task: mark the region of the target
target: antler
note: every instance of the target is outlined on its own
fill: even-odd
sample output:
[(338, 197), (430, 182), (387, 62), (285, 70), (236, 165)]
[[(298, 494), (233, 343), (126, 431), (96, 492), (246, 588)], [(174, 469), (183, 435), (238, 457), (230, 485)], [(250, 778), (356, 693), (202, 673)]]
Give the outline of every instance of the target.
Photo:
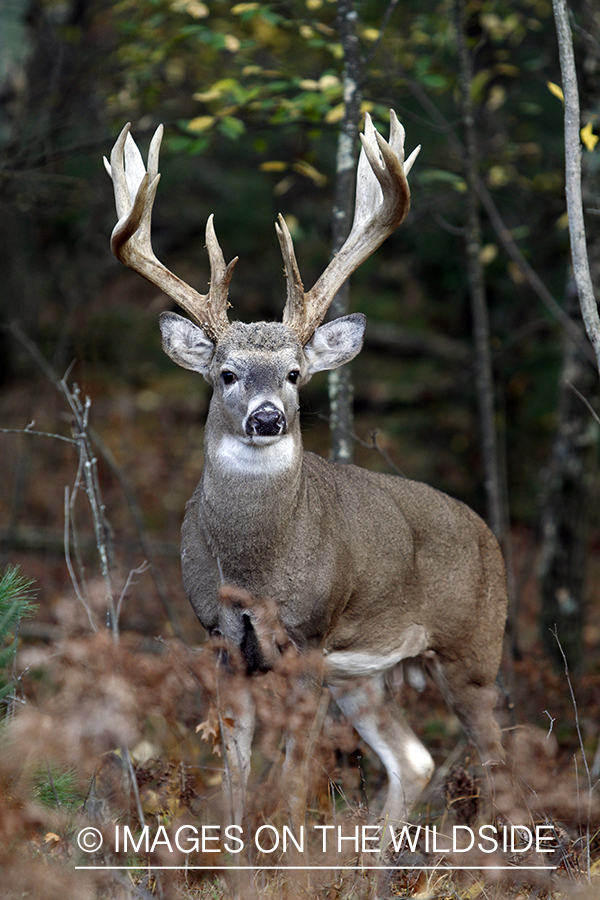
[(305, 293), (295, 256), (292, 239), (284, 219), (280, 214), (276, 228), (284, 261), (287, 283), (287, 299), (282, 321), (295, 330), (303, 344), (307, 342), (323, 319), (336, 293), (346, 280), (383, 242), (405, 220), (410, 208), (410, 190), (406, 178), (420, 150), (419, 145), (404, 162), (404, 129), (397, 118), (395, 112), (391, 110), (389, 143), (385, 141), (376, 130), (368, 113), (365, 122), (365, 134), (361, 135), (362, 147), (357, 170), (357, 182), (354, 219), (352, 229), (346, 241), (310, 291)]
[(116, 208), (119, 220), (111, 235), (111, 249), (116, 258), (165, 292), (216, 342), (230, 326), (226, 311), (229, 285), (237, 257), (226, 266), (215, 232), (212, 214), (208, 219), (206, 229), (206, 244), (210, 259), (211, 277), (209, 292), (205, 295), (200, 294), (165, 267), (155, 256), (151, 242), (151, 214), (160, 176), (158, 172), (158, 160), (163, 131), (161, 124), (155, 132), (149, 149), (147, 173), (140, 152), (129, 132), (130, 123), (123, 128), (111, 152), (110, 163), (104, 158), (105, 166), (114, 184)]

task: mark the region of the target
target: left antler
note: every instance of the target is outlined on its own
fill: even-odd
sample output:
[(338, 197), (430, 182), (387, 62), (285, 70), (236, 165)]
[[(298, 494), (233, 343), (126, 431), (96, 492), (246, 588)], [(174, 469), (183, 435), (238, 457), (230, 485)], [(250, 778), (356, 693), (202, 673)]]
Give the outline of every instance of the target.
[(358, 165), (354, 221), (351, 232), (340, 251), (334, 257), (310, 291), (304, 291), (294, 251), (292, 239), (283, 216), (279, 216), (276, 228), (284, 260), (287, 282), (287, 299), (282, 321), (293, 328), (303, 344), (307, 343), (324, 317), (336, 293), (349, 276), (361, 265), (406, 218), (410, 208), (410, 190), (406, 178), (420, 150), (420, 145), (404, 160), (404, 129), (397, 118), (395, 112), (391, 110), (389, 143), (376, 130), (367, 112), (365, 124), (365, 134), (361, 135), (362, 147)]

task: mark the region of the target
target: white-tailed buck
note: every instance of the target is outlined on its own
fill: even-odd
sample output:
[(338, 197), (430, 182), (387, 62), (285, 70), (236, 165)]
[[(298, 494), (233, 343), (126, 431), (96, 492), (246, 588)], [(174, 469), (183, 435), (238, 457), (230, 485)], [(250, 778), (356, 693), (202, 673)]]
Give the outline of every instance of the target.
[[(151, 248), (151, 212), (159, 180), (158, 155), (163, 127), (156, 131), (149, 150), (148, 173), (127, 125), (116, 142), (107, 169), (114, 183), (118, 221), (110, 242), (117, 258), (158, 286), (186, 311), (190, 319), (168, 312), (159, 317), (164, 351), (179, 365), (201, 373), (214, 388), (205, 430), (205, 466), (200, 484), (189, 502), (183, 524), (182, 559), (184, 586), (199, 620), (211, 635), (221, 635), (244, 653), (249, 673), (264, 667), (264, 636), (258, 639), (251, 608), (220, 601), (220, 586), (230, 584), (276, 603), (281, 624), (301, 651), (319, 651), (323, 658), (323, 680), (345, 715), (382, 760), (390, 782), (383, 815), (391, 824), (402, 821), (433, 772), (433, 759), (409, 728), (388, 684), (387, 674), (402, 662), (409, 673), (419, 665), (430, 673), (485, 763), (502, 759), (499, 728), (492, 714), (506, 612), (505, 570), (497, 541), (482, 520), (462, 503), (422, 483), (326, 461), (302, 449), (298, 392), (315, 372), (333, 369), (351, 360), (361, 349), (367, 319), (356, 313), (321, 325), (331, 300), (344, 281), (404, 220), (411, 204), (407, 176), (419, 148), (404, 162), (404, 131), (392, 111), (389, 143), (383, 139), (367, 118), (357, 176), (355, 218), (349, 238), (310, 291), (305, 293), (287, 225), (281, 215), (276, 226), (285, 265), (288, 292), (282, 323), (230, 323), (226, 313), (228, 288), (236, 259), (226, 266), (210, 216), (205, 237), (212, 271), (209, 292), (202, 296), (159, 263)], [(228, 783), (237, 822), (241, 821), (254, 726), (252, 693), (250, 687), (238, 701), (234, 732), (225, 736)], [(286, 792), (296, 827), (303, 816), (306, 790), (300, 767), (284, 766)]]

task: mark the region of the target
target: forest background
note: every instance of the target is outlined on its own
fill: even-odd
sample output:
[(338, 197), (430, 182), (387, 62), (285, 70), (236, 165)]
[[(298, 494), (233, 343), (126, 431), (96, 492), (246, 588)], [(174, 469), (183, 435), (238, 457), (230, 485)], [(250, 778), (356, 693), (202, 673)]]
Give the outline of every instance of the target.
[[(503, 677), (508, 699), (504, 725), (537, 727), (557, 773), (570, 768), (585, 746), (593, 782), (600, 773), (600, 570), (598, 374), (581, 322), (572, 281), (564, 190), (563, 102), (555, 30), (550, 0), (338, 2), (311, 0), (266, 3), (188, 0), (11, 0), (0, 7), (0, 384), (0, 439), (0, 546), (2, 571), (11, 563), (36, 584), (38, 612), (19, 626), (20, 654), (7, 669), (7, 717), (40, 740), (40, 715), (64, 723), (72, 720), (66, 697), (81, 704), (109, 678), (114, 658), (102, 643), (109, 589), (119, 601), (120, 654), (145, 655), (166, 667), (155, 640), (178, 638), (187, 649), (203, 640), (180, 584), (178, 538), (182, 514), (202, 469), (202, 427), (210, 392), (200, 377), (176, 368), (161, 351), (156, 318), (171, 301), (120, 266), (109, 253), (109, 236), (115, 221), (112, 187), (101, 163), (126, 120), (143, 152), (159, 122), (166, 125), (152, 235), (157, 257), (201, 291), (209, 278), (203, 228), (211, 212), (226, 258), (240, 257), (230, 291), (232, 315), (246, 321), (280, 316), (285, 286), (273, 222), (282, 211), (292, 231), (305, 284), (313, 284), (331, 255), (338, 137), (347, 120), (344, 93), (352, 44), (358, 124), (367, 110), (385, 136), (393, 107), (407, 130), (407, 151), (424, 146), (411, 174), (412, 212), (402, 227), (353, 277), (349, 305), (369, 316), (365, 348), (353, 364), (353, 454), (358, 464), (427, 482), (468, 503), (496, 526), (510, 570), (511, 609)], [(139, 769), (158, 757), (166, 771), (194, 756), (194, 729), (206, 711), (186, 682), (186, 711), (153, 698), (144, 669), (119, 657), (118, 668), (134, 679), (127, 689), (156, 707), (155, 718), (135, 712), (128, 737), (99, 727), (96, 741), (79, 721), (77, 750), (56, 747), (57, 770), (34, 783), (57, 803), (57, 781), (63, 778), (71, 809), (86, 796), (97, 754), (127, 744)], [(600, 269), (600, 14), (592, 0), (570, 3), (582, 107), (583, 179), (589, 256), (596, 285)], [(327, 381), (315, 377), (302, 397), (305, 448), (329, 454)], [(437, 697), (410, 700), (441, 762), (460, 737)], [(88, 416), (88, 460), (98, 459), (94, 487), (81, 491), (80, 446), (69, 444), (76, 415)], [(70, 840), (39, 825), (37, 850), (72, 857)], [(492, 464), (482, 414), (487, 407), (496, 444)], [(109, 688), (94, 705), (98, 722), (108, 719)], [(563, 801), (546, 797), (546, 813), (568, 818)], [(102, 537), (88, 501), (95, 490), (102, 510)], [(350, 43), (337, 16), (354, 10)], [(482, 352), (494, 379), (481, 385)], [(480, 276), (479, 308), (474, 300), (473, 266)], [(157, 721), (159, 709), (171, 728), (169, 741)], [(13, 641), (14, 626), (0, 638)]]

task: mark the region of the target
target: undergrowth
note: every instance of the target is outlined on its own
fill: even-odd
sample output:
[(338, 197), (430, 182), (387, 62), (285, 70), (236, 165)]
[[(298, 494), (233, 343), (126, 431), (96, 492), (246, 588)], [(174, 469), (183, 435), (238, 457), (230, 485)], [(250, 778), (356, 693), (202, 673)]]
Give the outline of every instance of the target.
[[(241, 854), (225, 853), (227, 814), (222, 795), (222, 761), (219, 754), (219, 719), (210, 703), (215, 689), (215, 653), (208, 647), (194, 651), (177, 640), (148, 642), (135, 634), (74, 634), (53, 646), (26, 645), (18, 654), (22, 703), (0, 733), (0, 861), (3, 899), (70, 900), (165, 897), (192, 900), (227, 897), (234, 886), (215, 865), (285, 866), (287, 858), (279, 852), (258, 852), (252, 839), (262, 827), (261, 847), (268, 850), (287, 822), (279, 784), (282, 750), (281, 732), (300, 705), (292, 669), (255, 679), (260, 724), (244, 831), (245, 847)], [(355, 900), (382, 897), (491, 898), (597, 897), (600, 862), (600, 811), (595, 794), (591, 799), (589, 828), (592, 865), (588, 876), (585, 865), (588, 795), (575, 766), (566, 771), (554, 737), (526, 727), (505, 730), (510, 763), (493, 777), (493, 806), (484, 800), (491, 788), (466, 758), (440, 759), (439, 774), (410, 821), (422, 828), (421, 837), (382, 858), (395, 869), (383, 877), (369, 869), (376, 859), (351, 839), (376, 821), (375, 808), (383, 781), (380, 771), (355, 754), (357, 737), (330, 713), (315, 753), (305, 855), (309, 864), (332, 866), (306, 875), (288, 870), (243, 871), (238, 877), (242, 898), (310, 896), (320, 900)], [(453, 853), (425, 841), (425, 826), (449, 837), (456, 825), (477, 830), (483, 822), (505, 825), (544, 826), (552, 839), (545, 859), (519, 845), (494, 855)], [(323, 852), (323, 825), (334, 826), (347, 839), (339, 855), (332, 840)], [(102, 848), (92, 852), (85, 842), (85, 833), (102, 837)], [(541, 862), (557, 867), (550, 873), (528, 868)], [(447, 864), (475, 866), (464, 871), (447, 871)], [(509, 867), (492, 872), (482, 867), (492, 864)], [(435, 707), (431, 694), (421, 701)]]

